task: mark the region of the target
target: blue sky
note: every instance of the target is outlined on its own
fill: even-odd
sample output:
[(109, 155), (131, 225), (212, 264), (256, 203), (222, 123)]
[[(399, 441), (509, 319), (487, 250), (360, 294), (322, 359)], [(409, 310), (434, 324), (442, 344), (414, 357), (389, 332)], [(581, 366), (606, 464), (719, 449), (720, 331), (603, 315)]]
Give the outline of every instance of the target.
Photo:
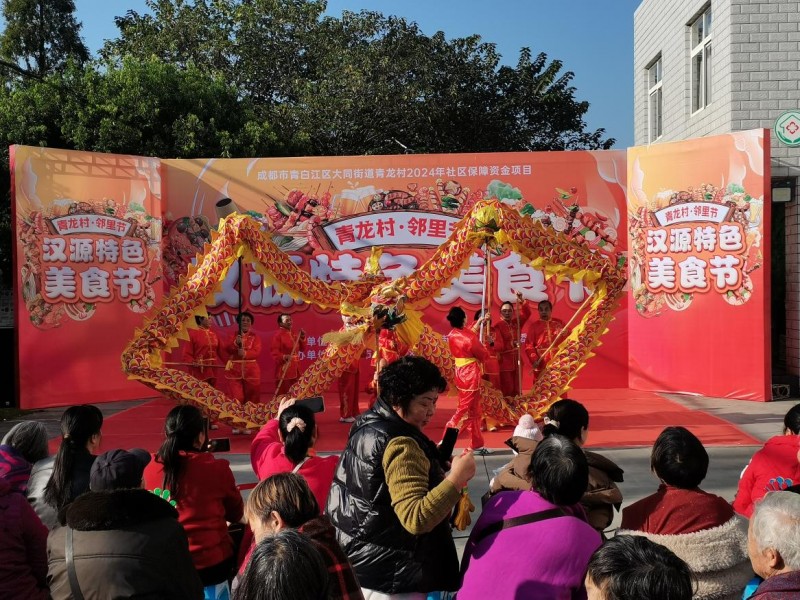
[[(633, 144), (633, 13), (641, 0), (571, 0), (564, 2), (536, 0), (328, 0), (328, 14), (339, 16), (343, 10), (357, 11), (364, 9), (400, 16), (417, 23), (426, 35), (442, 30), (448, 38), (461, 37), (477, 33), (487, 42), (495, 43), (506, 64), (516, 64), (521, 47), (530, 47), (534, 54), (543, 51), (550, 57), (562, 60), (565, 70), (574, 71), (578, 99), (591, 102), (586, 121), (590, 129), (605, 127), (608, 135), (617, 139), (616, 148), (624, 148)], [(118, 32), (113, 19), (131, 9), (141, 12), (146, 10), (145, 0), (76, 0), (77, 16), (83, 25), (82, 34), (92, 53), (101, 47), (104, 39), (116, 37)]]

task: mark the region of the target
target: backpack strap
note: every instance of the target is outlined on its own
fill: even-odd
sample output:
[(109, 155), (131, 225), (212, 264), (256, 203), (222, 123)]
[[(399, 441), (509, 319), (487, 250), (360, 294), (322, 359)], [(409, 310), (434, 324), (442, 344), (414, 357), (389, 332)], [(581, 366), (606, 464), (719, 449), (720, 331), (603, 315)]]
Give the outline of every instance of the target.
[(291, 472), (296, 474), (310, 457), (306, 456), (303, 460), (296, 465)]
[(565, 516), (575, 516), (559, 507), (507, 519), (495, 522), (489, 525), (478, 533), (474, 539), (476, 545), (482, 541), (485, 537), (506, 529), (540, 521)]
[(65, 545), (65, 556), (66, 566), (69, 584), (74, 600), (84, 600), (84, 599), (77, 576), (74, 563), (73, 536), (73, 530), (69, 525), (65, 525), (66, 530)]

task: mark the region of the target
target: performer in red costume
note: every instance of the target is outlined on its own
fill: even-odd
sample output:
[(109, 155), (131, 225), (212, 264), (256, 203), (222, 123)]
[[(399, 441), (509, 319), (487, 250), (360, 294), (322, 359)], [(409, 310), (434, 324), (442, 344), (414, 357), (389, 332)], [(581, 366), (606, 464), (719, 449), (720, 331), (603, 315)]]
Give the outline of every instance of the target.
[[(237, 316), (237, 321), (240, 325), (241, 333), (236, 333), (225, 346), (225, 351), (230, 358), (226, 371), (226, 379), (228, 380), (230, 395), (240, 402), (260, 402), (261, 373), (257, 360), (261, 352), (261, 342), (259, 337), (251, 331), (255, 316), (246, 311)], [(237, 434), (241, 431), (237, 429), (233, 429), (232, 433)], [(249, 433), (248, 429), (242, 432)]]
[(410, 348), (399, 336), (393, 328), (382, 328), (379, 333), (376, 353), (373, 356), (372, 364), (375, 368), (373, 379), (369, 387), (370, 393), (374, 394), (377, 393), (377, 384), (380, 371), (386, 366), (408, 354)]
[(493, 386), (499, 390), (501, 389), (500, 370), (500, 355), (503, 349), (503, 340), (497, 330), (497, 325), (492, 325), (490, 315), (484, 316), (484, 311), (480, 308), (475, 314), (475, 320), (472, 326), (472, 331), (480, 337), (481, 328), (484, 332), (483, 343), (489, 354), (489, 357), (484, 365), (484, 373), (483, 378), (490, 382)]
[(532, 313), (527, 303), (523, 302), (522, 293), (516, 292), (517, 302), (520, 306), (519, 311), (519, 320), (518, 322), (514, 304), (510, 302), (503, 302), (500, 312), (502, 319), (496, 326), (502, 344), (500, 354), (500, 376), (501, 384), (500, 388), (504, 396), (515, 396), (520, 394), (520, 365), (518, 361), (519, 337), (519, 332)]
[(301, 329), (298, 335), (292, 334), (292, 317), (287, 313), (283, 313), (278, 316), (278, 329), (271, 342), (271, 353), (275, 366), (275, 382), (277, 387), (276, 395), (286, 394), (299, 377), (300, 373), (300, 361), (297, 353), (306, 349), (306, 333)]
[[(484, 315), (484, 310), (480, 309), (475, 313), (475, 320), (472, 326), (472, 331), (479, 336), (482, 329), (484, 334), (483, 343), (489, 353), (489, 357), (484, 365), (484, 370), (483, 379), (487, 380), (498, 390), (502, 390), (500, 371), (500, 359), (503, 348), (503, 341), (501, 336), (497, 330), (497, 325), (491, 325), (491, 317), (488, 313)], [(483, 418), (483, 430), (495, 431), (500, 424), (493, 419), (484, 415)]]
[(208, 317), (196, 316), (195, 320), (199, 329), (188, 329), (189, 341), (185, 348), (184, 355), (184, 362), (189, 363), (189, 373), (199, 380), (207, 383), (212, 386), (216, 386), (217, 369), (220, 365), (220, 345), (218, 337), (215, 332), (210, 329)]
[[(355, 418), (359, 413), (359, 406), (360, 358), (354, 361), (341, 375), (338, 382), (338, 389), (340, 404), (340, 422), (349, 423), (354, 422)], [(342, 315), (343, 327), (343, 331), (350, 330), (357, 326), (355, 317), (348, 315)]]
[(552, 317), (552, 305), (550, 301), (545, 300), (538, 303), (539, 320), (532, 323), (527, 333), (527, 338), (525, 346), (526, 353), (532, 365), (535, 379), (539, 375), (556, 353), (557, 348), (561, 341), (569, 335), (570, 331), (561, 320)]
[(481, 417), (480, 390), (483, 371), (483, 364), (489, 358), (489, 354), (474, 332), (464, 328), (466, 313), (459, 307), (453, 307), (448, 313), (447, 318), (453, 328), (448, 335), (448, 344), (455, 363), (455, 381), (459, 394), (458, 406), (454, 415), (447, 424), (447, 426), (471, 433), (471, 448), (478, 450), (483, 448), (484, 442), (480, 425)]

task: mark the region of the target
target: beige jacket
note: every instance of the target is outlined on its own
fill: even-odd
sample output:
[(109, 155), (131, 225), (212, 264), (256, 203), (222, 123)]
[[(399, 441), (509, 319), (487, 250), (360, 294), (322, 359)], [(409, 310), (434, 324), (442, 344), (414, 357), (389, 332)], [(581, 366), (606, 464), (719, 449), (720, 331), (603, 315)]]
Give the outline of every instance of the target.
[[(600, 533), (612, 523), (615, 508), (619, 510), (622, 500), (622, 494), (615, 482), (623, 482), (623, 470), (612, 461), (594, 452), (584, 451), (589, 465), (589, 483), (586, 492), (580, 501), (586, 511), (589, 523)], [(531, 488), (531, 482), (527, 474), (532, 454), (538, 442), (525, 438), (514, 436), (505, 443), (518, 453), (490, 483), (490, 495), (507, 490), (527, 490)]]

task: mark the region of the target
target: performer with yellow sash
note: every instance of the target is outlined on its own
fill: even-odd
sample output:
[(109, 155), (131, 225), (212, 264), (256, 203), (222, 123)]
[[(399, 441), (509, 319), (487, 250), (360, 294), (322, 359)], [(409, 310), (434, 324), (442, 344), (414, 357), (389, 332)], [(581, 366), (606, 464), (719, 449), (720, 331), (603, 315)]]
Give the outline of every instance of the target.
[(448, 335), (448, 344), (455, 363), (455, 381), (459, 394), (458, 406), (455, 413), (446, 425), (470, 433), (471, 439), (470, 446), (474, 451), (483, 448), (484, 442), (481, 430), (481, 409), (480, 390), (483, 371), (483, 363), (489, 358), (489, 354), (474, 332), (463, 328), (467, 318), (464, 310), (459, 307), (453, 307), (448, 313), (447, 318), (453, 328)]

